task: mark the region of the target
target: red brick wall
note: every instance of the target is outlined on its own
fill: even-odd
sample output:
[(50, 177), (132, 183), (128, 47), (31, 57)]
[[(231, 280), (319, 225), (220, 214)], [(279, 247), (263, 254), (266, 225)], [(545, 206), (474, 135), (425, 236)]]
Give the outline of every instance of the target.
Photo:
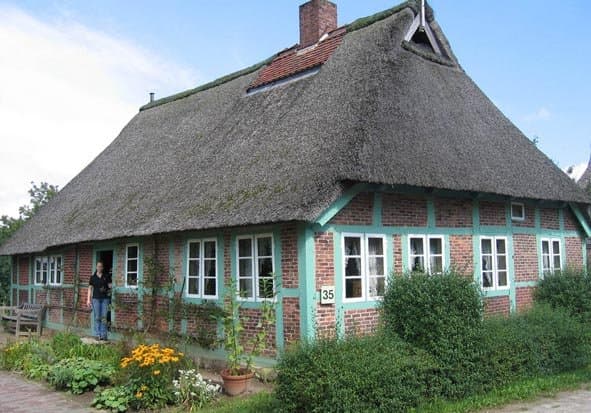
[[(332, 233), (315, 233), (315, 249), (316, 261), (315, 265), (316, 281), (316, 291), (320, 290), (321, 286), (326, 285), (335, 285), (334, 274), (334, 242)], [(320, 337), (334, 334), (336, 324), (335, 311), (334, 305), (323, 305), (318, 304), (316, 311), (316, 321), (317, 333)]]
[(297, 342), (300, 338), (300, 311), (299, 298), (284, 297), (283, 300), (283, 323), (285, 344), (288, 345)]
[(402, 239), (400, 235), (393, 235), (393, 254), (394, 272), (400, 274), (403, 272), (403, 268), (402, 245)]
[(463, 228), (472, 226), (472, 212), (473, 208), (472, 201), (468, 200), (436, 199), (434, 203), (435, 205), (436, 225), (439, 227), (456, 227)]
[(526, 204), (524, 205), (525, 219), (522, 221), (512, 221), (514, 227), (528, 227), (530, 228), (535, 227), (535, 207)]
[(74, 277), (76, 269), (76, 251), (74, 247), (70, 247), (63, 254), (63, 258), (62, 269), (63, 267), (62, 275), (64, 284), (74, 284)]
[(547, 229), (559, 229), (560, 227), (559, 222), (559, 218), (558, 209), (552, 208), (540, 208), (540, 215), (541, 227)]
[(384, 226), (427, 226), (427, 203), (426, 199), (407, 197), (395, 194), (384, 194), (382, 204), (382, 222)]
[(537, 240), (535, 235), (523, 234), (513, 234), (514, 257), (515, 279), (517, 282), (526, 281), (537, 281), (539, 277), (539, 262), (537, 250)]
[(582, 240), (577, 237), (565, 237), (566, 251), (566, 267), (576, 270), (581, 270), (583, 266), (582, 245)]
[(30, 272), (29, 263), (29, 256), (23, 256), (19, 257), (19, 284), (22, 285), (28, 285), (29, 283), (29, 276)]
[(117, 293), (115, 297), (114, 305), (115, 309), (115, 324), (118, 329), (129, 330), (135, 330), (137, 327), (138, 315), (137, 311), (138, 305), (138, 299), (137, 294)]
[(485, 298), (484, 301), (485, 314), (489, 316), (496, 315), (503, 315), (508, 316), (510, 312), (510, 306), (509, 295), (504, 296)]
[(24, 290), (20, 290), (19, 292), (18, 290), (19, 302), (21, 304), (26, 302), (30, 302), (29, 297), (28, 291)]
[(373, 219), (373, 201), (374, 197), (373, 193), (360, 193), (354, 198), (342, 209), (334, 216), (330, 222), (331, 224), (352, 225), (372, 225)]
[(54, 323), (61, 323), (61, 298), (62, 290), (48, 290), (49, 300), (50, 305), (47, 314), (47, 320)]
[(565, 230), (579, 231), (579, 224), (577, 219), (572, 212), (570, 208), (566, 208), (562, 211), (564, 211), (564, 226)]
[[(260, 320), (261, 314), (261, 310), (257, 309), (250, 309), (242, 308), (240, 311), (240, 317), (244, 327), (243, 336), (244, 342), (249, 342), (260, 330), (257, 326)], [(272, 327), (266, 338), (265, 350), (263, 351), (263, 355), (273, 357), (276, 355), (276, 332), (275, 327)]]
[(487, 226), (504, 226), (507, 224), (506, 215), (506, 211), (504, 203), (483, 201), (479, 203), (480, 225)]
[(282, 280), (282, 288), (298, 288), (299, 281), (298, 280), (298, 261), (297, 238), (297, 230), (295, 224), (288, 224), (281, 227), (281, 258)]
[(356, 336), (365, 335), (369, 335), (375, 333), (377, 330), (379, 322), (379, 311), (376, 309), (347, 310), (344, 315), (345, 333), (347, 336), (358, 335)]
[(468, 235), (452, 235), (449, 237), (450, 245), (450, 251), (451, 267), (463, 274), (472, 276), (473, 272), (473, 243), (472, 236)]
[(517, 311), (520, 312), (526, 310), (532, 306), (533, 302), (533, 297), (535, 288), (531, 287), (527, 287), (523, 288), (516, 288), (516, 297)]

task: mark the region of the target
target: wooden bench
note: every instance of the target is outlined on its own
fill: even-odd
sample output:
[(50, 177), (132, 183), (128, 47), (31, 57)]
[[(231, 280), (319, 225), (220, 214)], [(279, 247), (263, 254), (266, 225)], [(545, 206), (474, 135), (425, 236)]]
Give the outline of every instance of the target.
[(28, 336), (35, 333), (39, 336), (42, 336), (43, 324), (46, 309), (44, 305), (37, 304), (24, 303), (16, 307), (0, 307), (0, 312), (2, 312), (2, 320), (6, 330), (13, 333), (17, 336)]

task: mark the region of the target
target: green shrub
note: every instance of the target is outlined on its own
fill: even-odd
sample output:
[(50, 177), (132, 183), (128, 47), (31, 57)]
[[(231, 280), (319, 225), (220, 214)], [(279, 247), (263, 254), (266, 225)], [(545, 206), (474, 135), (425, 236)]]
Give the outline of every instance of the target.
[(74, 358), (64, 359), (59, 361), (51, 367), (47, 379), (49, 383), (59, 390), (67, 390), (74, 394), (81, 394), (87, 391), (92, 390), (99, 385), (109, 384), (116, 369), (103, 362), (78, 357)]
[(451, 272), (434, 276), (417, 273), (407, 276), (393, 276), (390, 280), (382, 305), (383, 324), (387, 334), (395, 334), (410, 344), (426, 351), (433, 355), (439, 363), (440, 369), (439, 374), (436, 378), (444, 396), (450, 398), (459, 398), (482, 390), (487, 379), (480, 374), (479, 364), (482, 350), (479, 343), (482, 332), (483, 309), (481, 293), (470, 278)]
[(554, 309), (547, 305), (537, 304), (527, 312), (510, 316), (508, 319), (489, 319), (484, 322), (484, 332), (482, 344), (485, 349), (483, 361), (483, 373), (493, 378), (498, 384), (523, 378), (561, 373), (571, 371), (585, 367), (591, 362), (590, 336), (586, 328), (578, 320), (571, 316), (563, 309)]
[(66, 331), (60, 331), (53, 336), (50, 342), (50, 344), (55, 354), (58, 359), (70, 358), (73, 357), (70, 353), (71, 349), (82, 344), (80, 337), (70, 332)]
[(0, 353), (0, 367), (4, 370), (21, 371), (28, 375), (29, 370), (41, 364), (51, 364), (55, 359), (52, 349), (45, 343), (34, 339), (24, 342), (19, 342), (7, 344)]
[(133, 396), (128, 386), (115, 386), (117, 387), (108, 388), (98, 392), (91, 405), (97, 409), (102, 409), (114, 412), (126, 412), (133, 398)]
[(438, 392), (437, 388), (430, 380), (437, 368), (433, 359), (421, 351), (414, 351), (407, 345), (391, 337), (378, 336), (362, 338), (348, 338), (342, 341), (334, 340), (321, 341), (315, 344), (304, 344), (282, 356), (277, 367), (277, 377), (276, 396), (284, 412), (343, 412), (347, 411), (378, 412), (393, 412), (404, 411)]
[(584, 273), (567, 270), (563, 272), (545, 276), (539, 283), (535, 293), (535, 301), (548, 304), (554, 308), (562, 308), (585, 323), (591, 323), (591, 278)]

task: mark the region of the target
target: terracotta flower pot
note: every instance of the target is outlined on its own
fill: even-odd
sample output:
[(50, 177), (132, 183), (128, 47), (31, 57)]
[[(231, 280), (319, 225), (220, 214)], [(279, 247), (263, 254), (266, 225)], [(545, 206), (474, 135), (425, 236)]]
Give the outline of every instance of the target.
[(220, 374), (223, 380), (225, 393), (231, 396), (239, 395), (245, 392), (248, 388), (248, 384), (253, 377), (255, 372), (249, 372), (244, 370), (240, 370), (239, 375), (231, 375), (229, 370), (225, 368)]

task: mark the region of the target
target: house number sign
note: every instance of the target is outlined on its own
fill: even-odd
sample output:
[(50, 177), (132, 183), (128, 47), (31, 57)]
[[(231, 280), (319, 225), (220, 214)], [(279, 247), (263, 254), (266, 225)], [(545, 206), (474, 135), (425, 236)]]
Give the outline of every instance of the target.
[(333, 286), (322, 286), (321, 289), (321, 297), (320, 295), (321, 300), (320, 301), (321, 305), (334, 304), (335, 304), (335, 287)]

